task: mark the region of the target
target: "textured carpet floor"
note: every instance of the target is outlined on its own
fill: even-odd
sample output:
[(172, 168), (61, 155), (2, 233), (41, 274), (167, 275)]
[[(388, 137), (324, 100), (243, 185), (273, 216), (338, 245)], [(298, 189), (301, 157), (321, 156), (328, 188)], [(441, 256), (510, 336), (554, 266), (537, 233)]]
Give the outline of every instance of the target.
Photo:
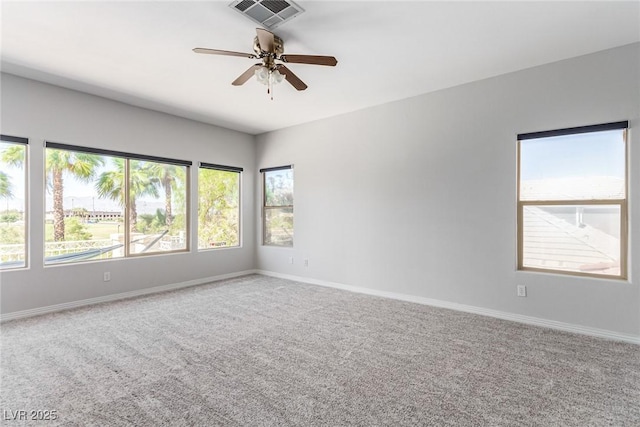
[(105, 426), (135, 425), (140, 426), (188, 425), (199, 426), (411, 425), (492, 426), (640, 426), (640, 346), (580, 336), (473, 315), (260, 276), (246, 277), (157, 295), (5, 323), (1, 327), (1, 408), (5, 425), (20, 425), (24, 422), (5, 420), (16, 411), (55, 410), (58, 418), (55, 422), (30, 422), (34, 425)]

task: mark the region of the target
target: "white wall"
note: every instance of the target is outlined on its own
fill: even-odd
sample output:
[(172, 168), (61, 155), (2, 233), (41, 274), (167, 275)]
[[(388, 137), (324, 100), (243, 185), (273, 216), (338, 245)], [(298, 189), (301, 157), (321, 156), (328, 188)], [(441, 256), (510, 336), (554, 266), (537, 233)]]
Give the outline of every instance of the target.
[[(1, 272), (0, 277), (1, 302), (0, 309), (3, 315), (8, 313), (178, 283), (253, 269), (255, 264), (255, 233), (254, 184), (255, 144), (252, 136), (136, 107), (2, 73), (1, 80), (1, 128), (3, 134), (29, 138), (30, 195), (29, 200), (30, 267), (26, 269)], [(69, 144), (194, 161), (191, 178), (193, 192), (196, 188), (198, 161), (244, 167), (242, 190), (243, 215), (242, 230), (244, 237), (242, 247), (201, 252), (193, 249), (188, 253), (43, 267), (44, 213), (44, 153), (43, 144), (45, 140)], [(191, 213), (192, 224), (196, 224), (197, 206), (192, 196)], [(111, 282), (103, 282), (104, 271), (111, 271)], [(192, 226), (191, 236), (194, 243), (197, 232)]]
[[(610, 331), (640, 337), (640, 132), (640, 44), (628, 46), (555, 63), (258, 136), (257, 168), (294, 164), (295, 240), (293, 249), (257, 246), (258, 269), (370, 289), (440, 300)], [(548, 274), (516, 272), (516, 134), (608, 122), (630, 120), (631, 281), (582, 278)], [(528, 285), (528, 298), (516, 298), (516, 284)], [(309, 267), (304, 267), (303, 258), (309, 258)]]

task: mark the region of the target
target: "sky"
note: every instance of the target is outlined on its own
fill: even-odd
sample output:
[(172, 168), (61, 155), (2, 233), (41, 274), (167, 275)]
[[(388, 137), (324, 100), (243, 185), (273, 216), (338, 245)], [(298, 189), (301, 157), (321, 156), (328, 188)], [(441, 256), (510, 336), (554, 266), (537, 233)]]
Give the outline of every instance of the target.
[[(89, 183), (81, 182), (69, 174), (65, 174), (63, 178), (64, 180), (64, 199), (63, 203), (64, 209), (80, 208), (84, 208), (90, 211), (94, 210), (99, 211), (121, 211), (122, 209), (117, 202), (107, 199), (100, 198), (96, 195), (93, 182)], [(25, 174), (22, 168), (11, 167), (4, 163), (0, 163), (0, 170), (10, 176), (14, 197), (10, 199), (0, 199), (0, 212), (15, 209), (23, 212), (25, 197), (24, 191), (25, 185)], [(137, 206), (139, 213), (155, 213), (158, 208), (164, 209), (164, 198), (156, 199), (147, 196), (139, 199)], [(46, 204), (46, 210), (52, 210), (53, 202), (52, 194), (48, 191), (45, 196)], [(107, 165), (96, 170), (96, 176), (98, 176), (107, 169)], [(8, 146), (13, 144), (0, 143), (0, 153)]]
[(521, 179), (525, 180), (588, 176), (612, 176), (624, 179), (625, 169), (625, 147), (622, 130), (609, 131), (527, 140), (521, 141)]
[[(546, 179), (581, 176), (611, 176), (624, 178), (625, 166), (625, 147), (622, 130), (609, 131), (536, 139), (521, 141), (521, 180)], [(119, 211), (121, 209), (115, 201), (97, 198), (92, 184), (83, 183), (66, 174), (64, 208), (81, 207), (91, 210)], [(25, 175), (23, 170), (1, 164), (1, 170), (10, 176), (13, 184), (14, 199), (0, 199), (0, 210), (10, 209), (24, 210), (24, 191)], [(157, 208), (163, 208), (164, 204), (162, 199), (145, 198), (140, 199), (139, 208), (140, 213), (154, 213)], [(46, 193), (47, 209), (52, 207), (51, 194)], [(8, 145), (0, 143), (0, 152)], [(97, 176), (107, 168), (102, 167), (97, 172)]]

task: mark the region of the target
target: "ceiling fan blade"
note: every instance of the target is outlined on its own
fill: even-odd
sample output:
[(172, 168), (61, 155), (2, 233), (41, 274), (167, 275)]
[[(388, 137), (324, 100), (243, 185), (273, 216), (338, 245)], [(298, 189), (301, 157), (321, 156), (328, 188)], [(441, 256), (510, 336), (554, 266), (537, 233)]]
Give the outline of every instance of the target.
[(275, 41), (274, 34), (268, 31), (261, 28), (256, 28), (257, 35), (259, 44), (262, 51), (270, 53), (275, 53)]
[(228, 56), (234, 56), (250, 58), (257, 58), (256, 54), (238, 52), (222, 50), (203, 48), (194, 48), (192, 52), (203, 54), (223, 55)]
[(284, 65), (281, 64), (277, 66), (279, 73), (284, 74), (285, 78), (293, 87), (299, 91), (305, 90), (308, 86), (302, 81), (290, 70)]
[(278, 58), (284, 62), (289, 63), (295, 63), (308, 64), (330, 66), (335, 66), (337, 63), (337, 59), (332, 56), (324, 56), (306, 55), (289, 54), (285, 55), (282, 55)]
[(232, 85), (237, 86), (243, 85), (245, 83), (252, 77), (254, 76), (256, 70), (260, 69), (263, 66), (260, 64), (255, 64), (247, 70), (235, 80), (232, 83)]

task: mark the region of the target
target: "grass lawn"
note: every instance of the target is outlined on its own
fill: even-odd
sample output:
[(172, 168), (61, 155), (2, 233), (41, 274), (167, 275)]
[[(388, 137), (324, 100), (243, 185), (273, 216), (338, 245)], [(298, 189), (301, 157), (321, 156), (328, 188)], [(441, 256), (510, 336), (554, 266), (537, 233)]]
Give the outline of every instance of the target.
[[(111, 234), (114, 234), (119, 232), (123, 232), (125, 226), (121, 223), (115, 222), (100, 222), (96, 223), (88, 223), (84, 224), (86, 231), (92, 235), (91, 240), (109, 239)], [(53, 241), (53, 224), (48, 222), (45, 226), (45, 241)]]

